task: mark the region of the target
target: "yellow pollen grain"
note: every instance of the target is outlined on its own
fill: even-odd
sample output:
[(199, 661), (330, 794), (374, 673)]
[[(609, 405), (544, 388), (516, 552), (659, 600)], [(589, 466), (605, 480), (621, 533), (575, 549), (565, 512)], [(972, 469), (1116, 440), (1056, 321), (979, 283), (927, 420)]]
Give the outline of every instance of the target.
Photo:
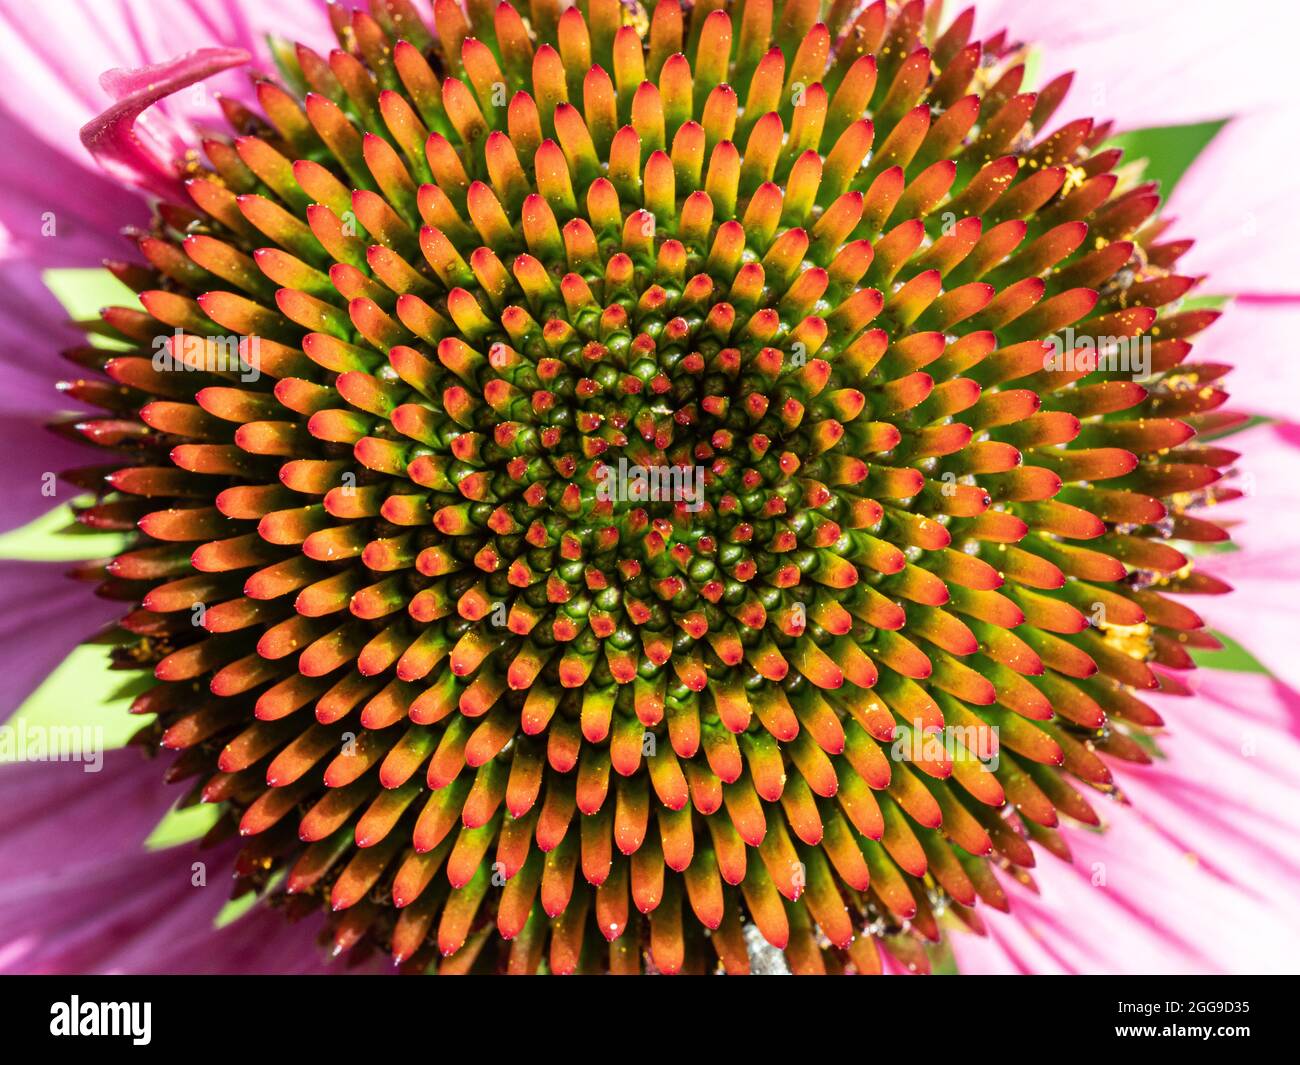
[(1152, 629), (1150, 625), (1144, 622), (1133, 626), (1105, 625), (1102, 629), (1102, 640), (1108, 646), (1130, 657), (1144, 659), (1150, 655), (1152, 649), (1151, 642)]

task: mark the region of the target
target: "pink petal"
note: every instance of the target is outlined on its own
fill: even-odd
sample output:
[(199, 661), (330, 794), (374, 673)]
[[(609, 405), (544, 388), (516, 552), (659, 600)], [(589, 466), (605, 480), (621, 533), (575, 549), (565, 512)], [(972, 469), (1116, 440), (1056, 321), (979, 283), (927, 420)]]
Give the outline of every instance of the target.
[(1228, 7), (1214, 0), (1148, 0), (1136, 5), (1128, 0), (1091, 0), (1085, 7), (1039, 0), (977, 0), (975, 32), (980, 40), (1005, 27), (1009, 39), (1043, 46), (1040, 86), (1064, 71), (1075, 71), (1074, 87), (1053, 121), (1057, 123), (1080, 117), (1114, 118), (1120, 130), (1183, 124), (1224, 118), (1274, 105), (1277, 99), (1276, 80), (1260, 72), (1289, 70), (1291, 49), (1300, 21), (1293, 5), (1279, 5), (1268, 0), (1245, 0)]
[(1195, 237), (1196, 243), (1179, 264), (1179, 271), (1210, 275), (1203, 289), (1208, 292), (1269, 296), (1284, 294), (1300, 298), (1300, 218), (1294, 208), (1295, 179), (1293, 168), (1278, 147), (1293, 141), (1300, 117), (1293, 108), (1279, 106), (1231, 120), (1187, 170), (1172, 194), (1167, 210), (1178, 218), (1177, 234)]
[[(21, 105), (17, 112), (41, 138), (72, 158), (80, 158), (78, 130), (108, 102), (97, 78), (110, 67), (135, 68), (199, 48), (217, 46), (249, 51), (263, 68), (270, 64), (264, 37), (272, 32), (326, 51), (334, 46), (325, 4), (309, 0), (168, 0), (163, 18), (157, 0), (62, 0), (55, 4), (34, 4), (24, 0), (0, 0), (0, 28), (6, 41), (6, 71), (10, 100), (16, 97)], [(220, 114), (212, 92), (181, 94), (155, 109), (172, 122), (185, 127), (194, 121), (213, 122)], [(216, 79), (208, 88), (228, 94), (246, 95), (247, 81), (235, 73)], [(75, 25), (79, 32), (69, 33), (68, 26)]]
[(1293, 902), (1300, 879), (1300, 834), (1292, 814), (1300, 798), (1293, 767), (1300, 756), (1300, 695), (1267, 677), (1208, 670), (1195, 675), (1196, 698), (1155, 697), (1156, 707), (1169, 724), (1157, 742), (1169, 757), (1149, 767), (1124, 767), (1117, 772), (1121, 790), (1133, 805), (1094, 804), (1107, 826), (1100, 832), (1073, 830), (1066, 833), (1075, 858), (1071, 866), (1046, 856), (1032, 875), (1040, 891), (1037, 896), (1004, 879), (1013, 900), (1010, 916), (981, 910), (990, 933), (986, 940), (961, 934), (952, 940), (962, 972), (1115, 973), (1291, 972), (1300, 942), (1300, 920)]
[(1226, 379), (1231, 409), (1248, 413), (1286, 419), (1298, 416), (1297, 399), (1300, 395), (1300, 359), (1296, 358), (1295, 338), (1300, 335), (1300, 297), (1247, 297), (1235, 298), (1225, 306), (1223, 316), (1196, 344), (1195, 355), (1206, 360), (1234, 364), (1234, 369)]
[(143, 190), (161, 198), (182, 204), (186, 202), (184, 187), (169, 159), (160, 155), (160, 146), (145, 144), (136, 128), (136, 121), (144, 110), (161, 99), (226, 69), (248, 62), (251, 57), (243, 50), (203, 48), (163, 63), (129, 71), (111, 70), (103, 78), (104, 88), (117, 97), (117, 102), (82, 128), (80, 140), (108, 173), (123, 183)]
[(61, 480), (55, 483), (53, 496), (45, 495), (46, 475), (103, 462), (102, 451), (54, 435), (46, 427), (59, 409), (73, 406), (57, 393), (55, 383), (74, 369), (58, 357), (58, 349), (84, 342), (84, 337), (68, 325), (65, 313), (43, 284), (37, 269), (31, 263), (0, 260), (0, 370), (6, 386), (0, 392), (0, 446), (3, 450), (6, 505), (0, 515), (0, 531), (18, 528), (79, 492)]
[[(59, 358), (58, 350), (85, 342), (85, 336), (72, 326), (65, 311), (43, 283), (39, 272), (31, 263), (0, 260), (0, 370), (3, 374), (5, 386), (0, 392), (0, 411), (9, 416), (61, 406), (53, 391), (55, 381), (73, 372), (73, 367)], [(38, 445), (34, 443), (27, 448), (34, 454), (45, 450), (43, 437)], [(95, 461), (95, 451), (85, 450), (81, 453), (83, 461)]]
[[(48, 512), (61, 503), (69, 501), (84, 493), (58, 475), (103, 460), (103, 453), (98, 455), (90, 448), (54, 435), (47, 427), (52, 414), (49, 408), (56, 399), (45, 400), (46, 410), (32, 410), (0, 419), (0, 453), (11, 457), (5, 462), (4, 478), (7, 495), (5, 505), (0, 514), (0, 533), (18, 529)], [(79, 601), (83, 602), (87, 591), (83, 586)]]
[[(133, 750), (107, 752), (101, 773), (87, 775), (78, 763), (0, 764), (0, 973), (323, 973), (344, 969), (313, 942), (315, 920), (293, 925), (261, 906), (223, 929), (213, 925), (228, 896), (230, 862), (237, 842), (204, 851), (194, 843), (151, 853), (141, 846), (176, 794), (161, 782), (162, 766)], [(196, 861), (206, 868), (206, 885), (196, 886), (192, 880)]]
[(1260, 426), (1229, 437), (1224, 445), (1243, 452), (1237, 466), (1242, 476), (1235, 482), (1246, 493), (1244, 497), (1201, 512), (1204, 516), (1230, 526), (1236, 550), (1212, 554), (1198, 565), (1232, 585), (1235, 592), (1225, 595), (1188, 597), (1183, 601), (1199, 612), (1209, 626), (1234, 638), (1280, 678), (1300, 691), (1300, 656), (1296, 652), (1295, 600), (1300, 590), (1300, 503), (1295, 488), (1300, 462), (1300, 425), (1288, 423)]
[(105, 625), (121, 617), (124, 612), (122, 604), (94, 598), (85, 584), (67, 577), (68, 564), (0, 560), (0, 656), (5, 666), (0, 672), (0, 721), (7, 719), (79, 642), (89, 637)]
[(1293, 814), (1300, 802), (1300, 782), (1294, 769), (1300, 754), (1300, 693), (1267, 675), (1207, 669), (1183, 675), (1194, 697), (1156, 696), (1151, 703), (1170, 723), (1168, 734), (1157, 739), (1167, 758), (1128, 774), (1122, 788), (1146, 821), (1182, 851), (1196, 854), (1200, 867), (1253, 899), (1255, 906), (1291, 911), (1300, 872), (1300, 834)]
[[(1258, 416), (1288, 419), (1297, 415), (1296, 397), (1300, 397), (1300, 361), (1295, 356), (1294, 339), (1300, 332), (1300, 296), (1239, 296), (1226, 301), (1221, 309), (1221, 316), (1197, 339), (1191, 360), (1227, 364), (1234, 367), (1223, 383), (1229, 394), (1228, 409)], [(1237, 443), (1225, 445), (1238, 450)]]
[[(7, 897), (14, 884), (32, 875), (49, 877), (65, 869), (118, 857), (124, 852), (141, 846), (175, 797), (160, 784), (162, 764), (145, 759), (137, 748), (105, 752), (101, 771), (87, 774), (85, 765), (69, 762), (18, 762), (0, 766), (0, 891)], [(84, 823), (107, 810), (115, 816), (103, 819), (95, 831), (83, 834)]]
[[(116, 231), (147, 217), (129, 192), (104, 179), (82, 147), (78, 132), (112, 101), (97, 79), (106, 68), (139, 68), (171, 56), (214, 45), (251, 52), (264, 70), (271, 66), (264, 37), (273, 31), (327, 52), (333, 44), (325, 5), (309, 0), (168, 0), (165, 17), (160, 17), (156, 0), (61, 0), (56, 4), (33, 4), (23, 0), (0, 0), (0, 33), (5, 38), (6, 104), (0, 107), (0, 133), (9, 149), (0, 163), (0, 182), (9, 194), (0, 208), (0, 245), (0, 258), (6, 254), (5, 244), (19, 248), (10, 254), (32, 255), (40, 265), (95, 265), (104, 254), (120, 255)], [(193, 140), (192, 125), (221, 123), (218, 93), (246, 98), (251, 90), (243, 73), (230, 70), (205, 83), (203, 92), (183, 92), (161, 101), (142, 115), (137, 126), (153, 141), (176, 146)], [(55, 212), (60, 239), (94, 230), (100, 242), (78, 257), (71, 242), (39, 237), (44, 213)]]
[(148, 226), (148, 210), (138, 195), (125, 189), (100, 172), (88, 169), (86, 164), (52, 148), (10, 113), (0, 108), (0, 142), (7, 146), (0, 156), (0, 185), (6, 193), (0, 200), (0, 260), (21, 258), (34, 272), (51, 267), (95, 267), (106, 257), (122, 257), (129, 247), (119, 233), (124, 225)]

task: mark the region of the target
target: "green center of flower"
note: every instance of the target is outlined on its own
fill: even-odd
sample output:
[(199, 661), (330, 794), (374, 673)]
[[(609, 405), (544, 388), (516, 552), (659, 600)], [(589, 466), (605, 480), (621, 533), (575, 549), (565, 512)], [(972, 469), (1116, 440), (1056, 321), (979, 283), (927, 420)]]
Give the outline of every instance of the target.
[(82, 355), (119, 385), (82, 433), (129, 456), (79, 477), (107, 494), (84, 518), (138, 530), (138, 542), (107, 566), (106, 592), (133, 603), (117, 658), (156, 677), (135, 708), (157, 716), (146, 737), (182, 753), (169, 771), (249, 836), (237, 871), (290, 908), (326, 906), (336, 949), (375, 942), (412, 966), (454, 971), (746, 970), (765, 939), (795, 972), (879, 970), (879, 947), (916, 969), (948, 921), (980, 929), (977, 903), (1006, 908), (1000, 874), (1027, 882), (1037, 848), (1068, 858), (1059, 820), (1099, 821), (1085, 796), (1114, 787), (1104, 756), (1138, 762), (1157, 717), (1134, 692), (1177, 689), (1201, 620), (1166, 594), (1217, 590), (1168, 540), (1222, 539), (1222, 529), (1186, 513), (1230, 456), (1188, 441), (1219, 426), (1213, 372), (1183, 365), (1204, 315), (1175, 307), (1192, 282), (1172, 272), (1182, 245), (1160, 244), (1154, 188), (1124, 186), (1092, 120), (1048, 130), (1069, 78), (1023, 92), (1024, 66), (1001, 39), (971, 44), (968, 15), (939, 34), (919, 4), (821, 7), (815, 0), (657, 3), (651, 16), (617, 1), (435, 4), (436, 38), (404, 0), (333, 14), (340, 49), (277, 48), (285, 84), (255, 81), (262, 116), (227, 101), (235, 138), (206, 140), (187, 184), (197, 210), (165, 207), (141, 244), (140, 309), (110, 308), (101, 327), (135, 349)]

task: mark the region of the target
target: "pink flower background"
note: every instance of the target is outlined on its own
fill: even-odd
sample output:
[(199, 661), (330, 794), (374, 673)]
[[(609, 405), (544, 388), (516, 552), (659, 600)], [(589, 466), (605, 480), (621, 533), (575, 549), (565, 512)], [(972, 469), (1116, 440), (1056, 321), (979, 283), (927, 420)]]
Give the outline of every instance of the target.
[[(1236, 548), (1197, 563), (1234, 586), (1235, 594), (1195, 602), (1211, 629), (1243, 647), (1261, 668), (1203, 668), (1185, 676), (1193, 695), (1151, 697), (1167, 724), (1154, 765), (1119, 770), (1123, 801), (1104, 804), (1104, 829), (1068, 831), (1073, 864), (1044, 855), (1033, 874), (1036, 892), (1004, 880), (1013, 901), (1009, 915), (982, 908), (988, 935), (953, 934), (957, 968), (963, 973), (1292, 972), (1300, 969), (1300, 616), (1300, 360), (1300, 216), (1293, 144), (1300, 120), (1291, 86), (1298, 19), (1291, 5), (1243, 0), (1226, 7), (1210, 0), (1092, 0), (1084, 5), (1025, 0), (978, 2), (975, 37), (1007, 28), (1011, 39), (1040, 45), (1038, 83), (1073, 69), (1073, 87), (1054, 123), (1085, 115), (1115, 119), (1120, 131), (1225, 121), (1174, 188), (1165, 210), (1173, 235), (1197, 238), (1182, 265), (1208, 278), (1197, 291), (1229, 298), (1221, 318), (1196, 344), (1202, 358), (1232, 364), (1230, 407), (1260, 418), (1230, 438), (1245, 494), (1210, 516), (1232, 523)], [(103, 112), (128, 105), (160, 77), (125, 73), (205, 46), (247, 50), (265, 67), (267, 32), (328, 49), (331, 37), (323, 3), (300, 0), (0, 0), (7, 73), (0, 103), (0, 443), (9, 484), (0, 531), (24, 526), (73, 494), (66, 486), (54, 500), (41, 494), (42, 474), (86, 464), (86, 452), (41, 429), (61, 403), (53, 385), (63, 371), (57, 352), (81, 339), (47, 285), (48, 271), (90, 267), (130, 253), (120, 229), (148, 221), (148, 194), (169, 195), (166, 172), (148, 164), (182, 153), (202, 128), (222, 126), (215, 92), (248, 95), (245, 71), (231, 68), (144, 111), (137, 145), (98, 139), (99, 165), (78, 135)], [(220, 923), (230, 851), (144, 846), (175, 796), (160, 783), (162, 765), (116, 749), (96, 776), (74, 763), (0, 764), (0, 972), (301, 972), (342, 970), (314, 944), (315, 920), (292, 926), (264, 907)], [(66, 577), (68, 562), (0, 561), (0, 721), (18, 709), (79, 642), (115, 617), (115, 609)], [(198, 891), (190, 882), (193, 862), (206, 862), (211, 887)], [(207, 65), (225, 68), (240, 57), (218, 52)], [(58, 222), (56, 237), (41, 234), (48, 213)]]

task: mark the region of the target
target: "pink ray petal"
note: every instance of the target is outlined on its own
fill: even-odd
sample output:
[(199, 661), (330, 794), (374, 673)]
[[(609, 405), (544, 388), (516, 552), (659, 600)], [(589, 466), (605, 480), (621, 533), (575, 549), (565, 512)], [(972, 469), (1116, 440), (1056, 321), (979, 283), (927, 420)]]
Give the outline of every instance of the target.
[(1009, 39), (1042, 46), (1043, 62), (1038, 85), (1065, 71), (1075, 71), (1074, 87), (1054, 119), (1056, 124), (1078, 117), (1116, 118), (1121, 129), (1184, 124), (1226, 118), (1276, 104), (1275, 80), (1261, 75), (1261, 71), (1289, 69), (1291, 45), (1300, 26), (1300, 15), (1293, 5), (1279, 5), (1268, 0), (1243, 0), (1229, 8), (1214, 0), (1148, 0), (1137, 6), (1127, 0), (1091, 0), (1085, 8), (1036, 0), (980, 0), (976, 4), (975, 38), (982, 39), (1005, 27)]
[[(193, 843), (154, 852), (141, 847), (175, 795), (160, 784), (162, 765), (133, 749), (107, 752), (101, 773), (85, 774), (81, 765), (69, 762), (0, 765), (0, 973), (321, 973), (345, 970), (314, 943), (315, 920), (292, 926), (262, 906), (219, 930), (213, 923), (228, 898), (231, 856), (239, 847), (234, 841), (205, 851)], [(203, 863), (206, 884), (195, 884), (195, 863)]]
[(67, 577), (68, 563), (0, 561), (0, 647), (5, 665), (0, 672), (0, 720), (8, 718), (79, 642), (93, 635), (99, 628), (123, 616), (123, 605), (92, 597), (87, 587)]
[(1186, 597), (1183, 601), (1199, 612), (1211, 628), (1222, 631), (1242, 644), (1277, 676), (1300, 691), (1300, 655), (1296, 654), (1296, 599), (1300, 589), (1300, 499), (1295, 489), (1300, 468), (1300, 424), (1282, 423), (1260, 426), (1229, 437), (1223, 445), (1243, 452), (1237, 466), (1241, 476), (1234, 483), (1246, 493), (1243, 497), (1199, 512), (1205, 517), (1231, 526), (1235, 550), (1212, 554), (1199, 563), (1202, 569), (1232, 584), (1234, 593), (1226, 595)]
[(1031, 873), (1039, 890), (1037, 896), (1004, 878), (1013, 901), (1010, 916), (981, 910), (990, 936), (955, 935), (953, 944), (962, 972), (1121, 973), (1292, 972), (1300, 945), (1300, 918), (1293, 904), (1300, 875), (1300, 835), (1293, 814), (1300, 797), (1293, 768), (1300, 756), (1300, 694), (1264, 676), (1208, 670), (1193, 675), (1197, 694), (1191, 698), (1157, 696), (1152, 700), (1169, 725), (1157, 742), (1168, 757), (1148, 767), (1121, 767), (1116, 778), (1132, 805), (1094, 801), (1105, 824), (1103, 831), (1068, 830), (1067, 837), (1075, 857), (1071, 866), (1047, 856)]
[(1195, 356), (1206, 360), (1233, 364), (1234, 369), (1226, 379), (1231, 409), (1285, 420), (1297, 416), (1297, 400), (1300, 396), (1300, 360), (1297, 356), (1296, 337), (1300, 335), (1300, 295), (1287, 297), (1237, 297), (1224, 306), (1222, 318), (1196, 343)]
[[(137, 68), (212, 44), (250, 52), (264, 69), (271, 65), (264, 36), (274, 31), (328, 52), (332, 39), (325, 4), (305, 0), (168, 0), (166, 18), (158, 18), (157, 0), (61, 0), (56, 4), (33, 4), (23, 0), (0, 0), (0, 32), (6, 43), (6, 101), (0, 108), (0, 134), (8, 148), (0, 165), (0, 182), (7, 194), (0, 205), (0, 258), (20, 254), (41, 268), (51, 265), (96, 265), (100, 257), (124, 253), (115, 236), (122, 226), (140, 223), (148, 214), (130, 191), (106, 179), (86, 153), (78, 133), (112, 102), (97, 79), (106, 68)], [(248, 79), (232, 68), (204, 83), (204, 91), (174, 93), (139, 116), (136, 128), (152, 141), (176, 146), (193, 142), (192, 127), (222, 123), (219, 94), (245, 99), (252, 95)], [(57, 239), (37, 238), (45, 212), (53, 212), (60, 226)], [(72, 237), (87, 243), (87, 255), (76, 256)], [(80, 27), (77, 33), (66, 32), (70, 24)]]
[(122, 257), (130, 249), (119, 233), (125, 225), (147, 226), (150, 214), (138, 195), (121, 187), (104, 174), (87, 168), (87, 163), (58, 151), (36, 136), (26, 124), (0, 107), (0, 140), (8, 149), (0, 155), (0, 185), (6, 193), (0, 200), (0, 260), (20, 259), (35, 272), (45, 268), (94, 267), (105, 257)]
[(107, 172), (125, 184), (141, 189), (163, 199), (182, 204), (186, 202), (184, 188), (173, 166), (160, 153), (163, 146), (157, 143), (147, 144), (136, 128), (136, 121), (144, 110), (161, 99), (224, 70), (248, 62), (251, 56), (243, 50), (206, 48), (188, 53), (170, 61), (129, 71), (111, 70), (103, 78), (104, 88), (117, 98), (117, 102), (82, 128), (80, 140)]
[(1300, 123), (1300, 112), (1281, 105), (1231, 120), (1188, 169), (1173, 192), (1167, 209), (1179, 219), (1174, 233), (1195, 236), (1196, 242), (1179, 264), (1179, 271), (1209, 275), (1204, 291), (1263, 296), (1287, 295), (1300, 298), (1300, 218), (1294, 208), (1295, 171), (1278, 148), (1291, 142)]
[[(107, 100), (98, 80), (100, 72), (112, 67), (135, 68), (202, 47), (214, 45), (249, 51), (264, 68), (270, 63), (265, 38), (270, 32), (286, 36), (327, 52), (334, 44), (325, 4), (311, 0), (167, 0), (165, 17), (159, 17), (158, 0), (62, 0), (54, 4), (34, 4), (26, 0), (0, 0), (0, 30), (6, 42), (6, 76), (11, 88), (8, 96), (21, 104), (15, 113), (29, 123), (36, 134), (71, 158), (81, 157), (77, 130), (103, 108)], [(158, 105), (154, 111), (179, 127), (219, 120), (220, 110), (212, 92), (180, 94)], [(215, 92), (247, 97), (248, 81), (236, 73), (219, 76), (210, 86)], [(79, 32), (67, 33), (68, 25), (77, 25)]]
[(2, 474), (6, 504), (0, 515), (0, 531), (18, 528), (80, 492), (61, 480), (55, 482), (53, 495), (46, 495), (47, 475), (102, 462), (102, 451), (52, 434), (46, 427), (60, 408), (75, 409), (75, 405), (59, 395), (55, 386), (59, 378), (76, 375), (72, 366), (58, 357), (57, 350), (81, 343), (86, 339), (68, 324), (66, 314), (42, 282), (38, 271), (31, 263), (0, 260), (0, 369), (6, 385), (0, 392), (0, 444), (6, 457)]

